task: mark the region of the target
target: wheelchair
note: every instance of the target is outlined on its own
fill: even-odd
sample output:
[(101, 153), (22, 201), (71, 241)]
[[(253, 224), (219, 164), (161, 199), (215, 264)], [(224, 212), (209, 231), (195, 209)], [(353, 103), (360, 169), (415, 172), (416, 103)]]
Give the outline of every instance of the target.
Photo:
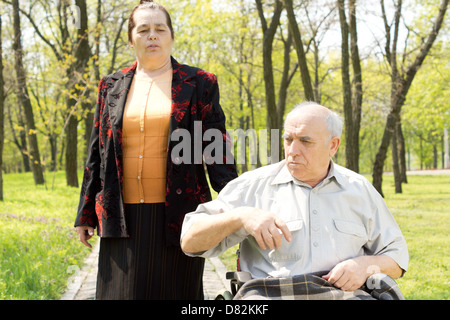
[[(405, 300), (395, 280), (383, 273), (376, 273), (370, 276), (362, 287), (354, 291), (350, 292), (343, 291), (335, 287), (325, 280), (320, 277), (328, 272), (320, 272), (295, 276), (286, 278), (275, 278), (271, 277), (260, 279), (253, 279), (250, 273), (241, 271), (239, 261), (239, 255), (238, 253), (237, 264), (237, 271), (226, 272), (226, 279), (230, 280), (230, 284), (231, 292), (227, 290), (223, 290), (217, 293), (215, 300), (252, 299), (294, 299), (307, 300), (311, 299), (324, 300)], [(283, 292), (282, 288), (292, 287), (291, 292)]]
[(237, 271), (230, 271), (226, 273), (226, 279), (230, 280), (230, 284), (231, 292), (225, 289), (217, 293), (215, 300), (233, 300), (234, 297), (242, 286), (247, 282), (251, 280), (252, 280), (251, 274), (249, 272)]
[(230, 281), (230, 286), (231, 292), (225, 289), (218, 292), (214, 300), (232, 300), (239, 290), (244, 284), (252, 279), (251, 273), (241, 271), (240, 264), (240, 251), (238, 248), (236, 251), (236, 260), (237, 264), (236, 271), (228, 271), (226, 274), (226, 279)]

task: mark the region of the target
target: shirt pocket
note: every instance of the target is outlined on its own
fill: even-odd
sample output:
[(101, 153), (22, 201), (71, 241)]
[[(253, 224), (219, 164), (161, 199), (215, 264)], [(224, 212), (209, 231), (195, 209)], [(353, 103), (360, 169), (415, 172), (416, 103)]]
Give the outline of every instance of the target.
[(285, 222), (290, 232), (298, 231), (302, 229), (304, 227), (304, 223), (302, 219), (299, 219), (295, 220), (287, 221)]
[(367, 234), (365, 227), (361, 224), (357, 222), (344, 220), (335, 219), (333, 220), (336, 231), (335, 234), (336, 239), (335, 246), (336, 253), (340, 261), (344, 261), (344, 260), (358, 256), (362, 254), (364, 245), (366, 244), (368, 239)]
[(277, 263), (297, 261), (302, 258), (302, 253), (303, 249), (297, 244), (304, 243), (305, 235), (305, 230), (304, 221), (301, 219), (297, 219), (285, 222), (292, 236), (292, 242), (287, 242), (283, 235), (283, 241), (281, 247), (277, 249), (270, 251), (268, 255), (271, 261)]

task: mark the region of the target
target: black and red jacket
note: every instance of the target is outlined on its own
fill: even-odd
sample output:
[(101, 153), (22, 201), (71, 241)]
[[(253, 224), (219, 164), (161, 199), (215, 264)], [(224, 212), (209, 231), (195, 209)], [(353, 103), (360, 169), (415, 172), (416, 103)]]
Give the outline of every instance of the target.
[[(181, 227), (185, 214), (195, 210), (199, 204), (211, 200), (211, 196), (205, 172), (206, 165), (212, 188), (218, 192), (230, 181), (237, 177), (235, 163), (227, 164), (225, 159), (227, 144), (229, 149), (230, 140), (226, 137), (225, 116), (219, 102), (219, 90), (216, 76), (198, 68), (180, 64), (172, 58), (173, 75), (172, 86), (172, 105), (169, 134), (167, 163), (165, 215), (167, 244), (179, 245)], [(94, 124), (84, 174), (75, 226), (86, 226), (97, 227), (99, 236), (121, 238), (128, 237), (122, 192), (123, 182), (123, 169), (122, 134), (123, 114), (127, 97), (137, 65), (136, 61), (133, 66), (107, 76), (100, 81), (94, 119)], [(194, 136), (194, 121), (201, 121), (203, 132), (212, 128), (222, 131), (224, 161), (220, 164), (194, 164), (194, 160), (187, 164), (174, 164), (171, 158), (171, 151), (178, 142), (170, 139), (172, 132), (178, 129), (186, 129)], [(202, 149), (210, 142), (203, 142)]]

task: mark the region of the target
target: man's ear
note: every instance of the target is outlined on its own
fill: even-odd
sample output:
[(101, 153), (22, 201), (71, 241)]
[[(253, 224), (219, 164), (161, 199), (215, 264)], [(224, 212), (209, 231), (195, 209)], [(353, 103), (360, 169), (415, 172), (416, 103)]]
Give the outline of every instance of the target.
[(335, 155), (339, 147), (340, 143), (340, 138), (338, 137), (334, 137), (329, 141), (330, 152), (329, 156), (332, 157)]

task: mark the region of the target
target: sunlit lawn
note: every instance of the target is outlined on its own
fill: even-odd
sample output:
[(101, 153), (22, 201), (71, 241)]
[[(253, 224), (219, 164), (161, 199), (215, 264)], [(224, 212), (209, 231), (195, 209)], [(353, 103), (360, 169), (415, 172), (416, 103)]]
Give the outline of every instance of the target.
[(450, 276), (449, 272), (450, 262), (450, 247), (449, 243), (450, 221), (450, 174), (440, 176), (408, 176), (408, 184), (403, 185), (403, 194), (394, 194), (393, 176), (385, 177), (384, 190), (386, 201), (402, 230), (408, 245), (410, 257), (409, 269), (403, 278), (398, 281), (399, 286), (407, 299), (450, 299)]
[(67, 279), (73, 271), (81, 267), (85, 257), (89, 252), (76, 239), (73, 229), (73, 224), (79, 197), (79, 188), (70, 188), (65, 185), (64, 173), (60, 172), (56, 177), (54, 190), (52, 187), (53, 174), (47, 174), (48, 186), (35, 186), (31, 173), (3, 175), (4, 179), (4, 201), (0, 203), (0, 299), (58, 299), (67, 287)]
[[(450, 262), (450, 247), (449, 243), (450, 221), (450, 174), (441, 176), (408, 176), (408, 184), (403, 185), (403, 194), (394, 194), (393, 176), (384, 176), (383, 187), (385, 199), (405, 237), (409, 248), (410, 260), (408, 272), (397, 282), (406, 299), (450, 299), (450, 276), (449, 272)], [(236, 247), (225, 252), (221, 257), (228, 270), (236, 270)]]

